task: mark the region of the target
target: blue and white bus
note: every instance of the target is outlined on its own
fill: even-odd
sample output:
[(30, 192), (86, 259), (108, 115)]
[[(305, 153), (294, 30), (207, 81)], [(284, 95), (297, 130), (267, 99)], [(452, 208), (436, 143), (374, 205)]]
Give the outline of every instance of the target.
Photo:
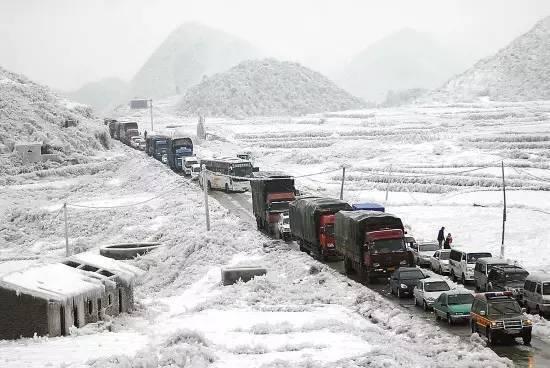
[(247, 160), (240, 159), (236, 157), (221, 157), (223, 158), (209, 159), (201, 159), (199, 164), (207, 170), (201, 178), (201, 185), (206, 184), (209, 190), (214, 189), (219, 189), (228, 192), (245, 191), (249, 190), (249, 179), (252, 175), (253, 168), (251, 162)]

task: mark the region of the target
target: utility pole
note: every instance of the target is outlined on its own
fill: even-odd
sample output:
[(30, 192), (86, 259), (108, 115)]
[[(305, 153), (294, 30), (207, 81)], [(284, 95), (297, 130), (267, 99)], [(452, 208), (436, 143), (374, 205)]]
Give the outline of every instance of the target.
[(387, 203), (388, 199), (389, 188), (391, 175), (392, 175), (392, 165), (390, 164), (388, 177), (386, 189), (385, 196), (385, 203)]
[(503, 213), (502, 230), (501, 249), (500, 253), (501, 258), (504, 258), (505, 250), (504, 246), (505, 232), (505, 225), (507, 213), (506, 204), (506, 190), (505, 183), (504, 168), (504, 164), (502, 160), (501, 164), (502, 170), (502, 179), (503, 201)]
[(63, 207), (64, 211), (64, 215), (65, 227), (64, 225), (65, 231), (65, 237), (66, 253), (66, 257), (68, 257), (71, 255), (70, 252), (69, 244), (68, 231), (68, 220), (67, 207), (67, 203), (64, 203)]
[(343, 200), (344, 180), (345, 182), (345, 166), (343, 166), (342, 169), (342, 178), (341, 185), (340, 196), (340, 200)]
[(208, 186), (206, 178), (206, 169), (205, 165), (202, 165), (202, 180), (204, 195), (205, 210), (206, 222), (206, 227), (207, 231), (210, 231), (210, 220), (209, 213), (208, 192)]
[(154, 131), (153, 118), (153, 104), (152, 99), (149, 100), (150, 110), (150, 115), (151, 125), (151, 129), (152, 133)]

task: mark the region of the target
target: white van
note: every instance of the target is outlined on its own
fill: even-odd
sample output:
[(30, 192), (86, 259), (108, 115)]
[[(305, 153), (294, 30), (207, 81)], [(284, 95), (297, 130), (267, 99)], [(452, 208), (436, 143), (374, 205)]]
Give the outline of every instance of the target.
[(201, 169), (200, 164), (193, 164), (191, 167), (191, 173), (190, 171), (191, 179), (194, 180), (198, 180), (199, 177), (201, 173)]
[(500, 265), (507, 265), (510, 263), (504, 259), (497, 257), (492, 257), (490, 258), (482, 258), (477, 261), (474, 268), (474, 278), (475, 290), (484, 292), (488, 291), (487, 286), (487, 280), (489, 272), (493, 266)]
[(541, 315), (546, 314), (546, 315), (550, 314), (550, 274), (544, 273), (536, 273), (528, 276), (525, 281), (523, 291), (523, 302), (528, 313), (536, 313)]
[(464, 251), (456, 249), (451, 249), (449, 260), (450, 275), (452, 280), (456, 282), (459, 278), (461, 283), (466, 284), (466, 282), (474, 280), (474, 266), (478, 260), (478, 259), (492, 257), (491, 253), (487, 252), (472, 252)]

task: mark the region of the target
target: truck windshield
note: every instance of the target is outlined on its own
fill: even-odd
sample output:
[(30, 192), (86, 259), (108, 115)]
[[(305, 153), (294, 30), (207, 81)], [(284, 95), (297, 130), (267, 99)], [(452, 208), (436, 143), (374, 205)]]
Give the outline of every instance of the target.
[(501, 301), (489, 303), (489, 315), (495, 317), (503, 316), (508, 315), (514, 315), (521, 314), (521, 309), (518, 303), (514, 300), (505, 300)]
[(384, 239), (382, 240), (377, 240), (371, 243), (370, 242), (370, 247), (373, 252), (387, 253), (391, 252), (400, 251), (404, 250), (405, 246), (403, 240), (404, 239)]
[(467, 263), (470, 264), (475, 264), (479, 258), (488, 258), (492, 256), (491, 253), (468, 253), (467, 256)]
[(472, 304), (474, 298), (472, 294), (450, 294), (452, 295), (448, 295), (448, 303), (449, 305), (468, 304)]
[(186, 160), (185, 162), (185, 166), (188, 167), (190, 167), (195, 164), (198, 164), (198, 161), (196, 160)]
[(434, 282), (425, 282), (424, 285), (424, 290), (428, 292), (445, 291), (451, 290), (447, 282), (443, 281), (436, 281)]
[(272, 202), (269, 206), (270, 211), (288, 211), (289, 209), (289, 202)]
[(330, 236), (334, 236), (334, 224), (326, 224), (324, 228), (324, 233)]
[(544, 283), (543, 284), (543, 295), (550, 295), (550, 282), (546, 282)]

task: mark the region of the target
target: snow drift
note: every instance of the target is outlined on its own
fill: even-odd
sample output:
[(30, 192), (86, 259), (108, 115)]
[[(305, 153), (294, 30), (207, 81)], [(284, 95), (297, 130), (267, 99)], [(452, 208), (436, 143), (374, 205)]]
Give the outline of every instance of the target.
[(501, 101), (515, 101), (546, 100), (550, 99), (550, 38), (550, 17), (546, 17), (535, 25), (529, 32), (517, 38), (494, 56), (481, 60), (468, 70), (450, 81), (433, 93), (431, 97), (436, 100), (461, 101), (471, 101), (481, 97), (488, 97), (492, 100)]
[(296, 63), (280, 61), (272, 59), (245, 61), (225, 72), (217, 74), (204, 80), (200, 84), (189, 89), (182, 99), (180, 109), (183, 113), (191, 115), (229, 116), (233, 117), (254, 116), (297, 115), (329, 111), (346, 110), (364, 106), (364, 102), (357, 98), (350, 95), (320, 73), (313, 71)]

